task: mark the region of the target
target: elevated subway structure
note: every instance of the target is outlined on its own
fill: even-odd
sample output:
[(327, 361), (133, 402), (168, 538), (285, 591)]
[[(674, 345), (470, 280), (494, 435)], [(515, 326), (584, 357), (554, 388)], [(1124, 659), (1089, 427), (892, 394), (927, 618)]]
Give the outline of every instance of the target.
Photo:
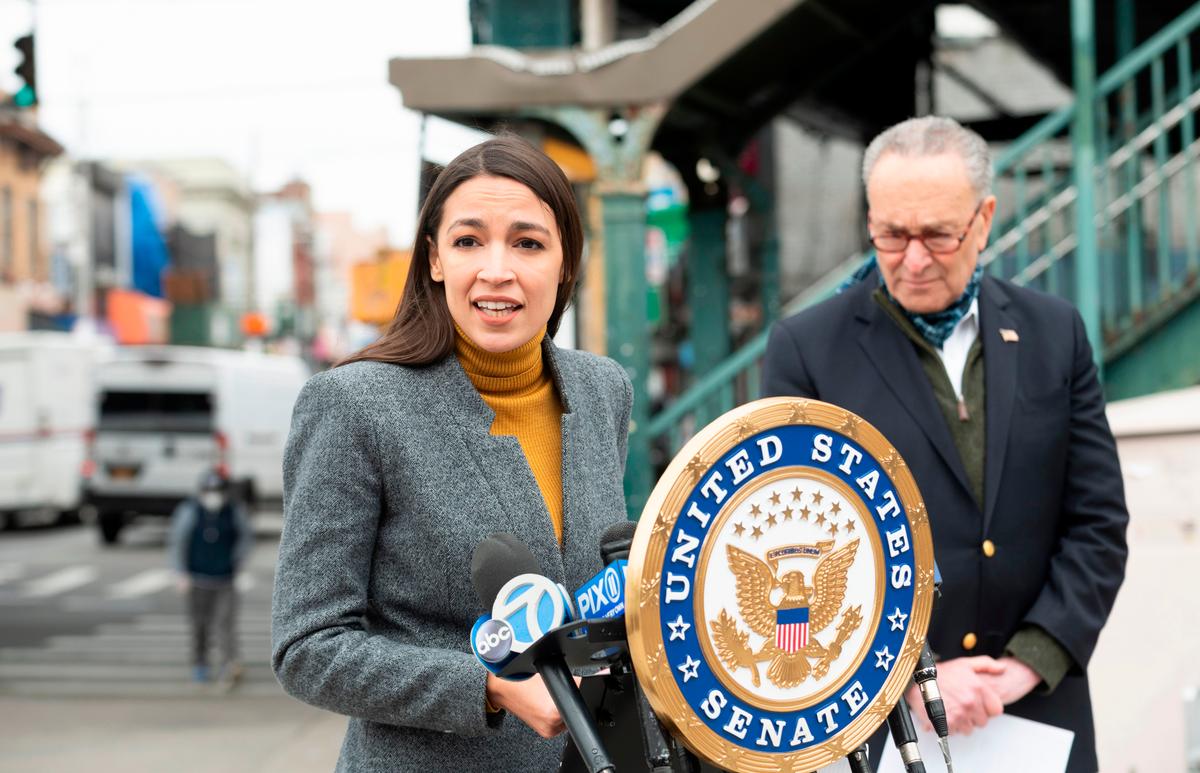
[[(1164, 225), (1162, 213), (1185, 209), (1195, 196), (1183, 182), (1191, 173), (1190, 66), (1190, 3), (1158, 2), (970, 3), (1000, 28), (1002, 34), (1063, 87), (1068, 104), (1029, 110), (995, 97), (994, 84), (957, 66), (935, 48), (937, 3), (788, 0), (735, 0), (524, 3), (476, 0), (472, 5), (476, 46), (464, 58), (395, 58), (389, 75), (409, 108), (481, 128), (505, 126), (534, 138), (581, 148), (592, 164), (580, 188), (590, 226), (587, 270), (579, 295), (581, 345), (619, 360), (636, 387), (626, 486), (631, 516), (639, 514), (656, 473), (692, 432), (735, 404), (756, 397), (765, 332), (784, 306), (790, 311), (825, 296), (859, 259), (851, 251), (825, 257), (827, 267), (848, 264), (781, 297), (781, 224), (797, 214), (780, 208), (781, 156), (764, 127), (784, 123), (859, 147), (878, 131), (906, 117), (938, 110), (933, 82), (949, 77), (990, 109), (967, 121), (999, 150), (1002, 196), (988, 269), (1007, 278), (1026, 276), (1036, 286), (1068, 296), (1079, 305), (1108, 366), (1110, 394), (1122, 396), (1200, 378), (1161, 354), (1193, 326), (1195, 271), (1186, 223), (1178, 216)], [(657, 152), (678, 171), (687, 189), (687, 245), (664, 319), (651, 322), (647, 309), (644, 159)], [(1113, 226), (1098, 225), (1095, 238), (1062, 241), (1115, 203)], [(1153, 192), (1152, 171), (1174, 160), (1170, 198), (1166, 205)], [(1171, 38), (1153, 55), (1144, 47), (1166, 29)], [(1119, 242), (1139, 258), (1120, 262), (1111, 247)], [(1179, 250), (1160, 247), (1178, 232)], [(849, 236), (865, 249), (864, 228)], [(1133, 283), (1145, 297), (1116, 287)], [(844, 201), (861, 215), (861, 201)]]

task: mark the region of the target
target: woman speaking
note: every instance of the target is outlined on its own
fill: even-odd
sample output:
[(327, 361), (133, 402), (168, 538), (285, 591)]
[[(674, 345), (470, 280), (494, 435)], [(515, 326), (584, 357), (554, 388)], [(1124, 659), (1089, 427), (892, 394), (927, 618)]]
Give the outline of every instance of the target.
[(351, 717), (338, 765), (338, 771), (556, 771), (563, 746), (561, 719), (540, 678), (508, 683), (489, 674), (469, 651), (469, 631), (481, 608), (468, 576), (472, 550), (492, 532), (509, 532), (529, 546), (547, 576), (573, 591), (600, 569), (598, 546), (603, 529), (625, 516), (622, 482), (632, 390), (624, 371), (608, 358), (556, 348), (551, 339), (574, 290), (581, 259), (583, 234), (571, 187), (556, 164), (519, 138), (505, 136), (482, 143), (458, 156), (438, 176), (421, 211), (407, 283), (395, 318), (379, 341), (308, 382), (296, 403), (284, 462), (285, 514), (273, 600), (273, 669), (287, 692), (306, 702)]

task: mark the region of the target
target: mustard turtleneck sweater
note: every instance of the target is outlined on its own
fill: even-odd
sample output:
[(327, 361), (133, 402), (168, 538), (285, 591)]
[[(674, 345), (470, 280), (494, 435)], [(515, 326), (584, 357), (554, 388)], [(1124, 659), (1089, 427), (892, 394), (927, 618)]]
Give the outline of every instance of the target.
[(562, 496), (561, 401), (550, 374), (543, 361), (542, 341), (545, 334), (544, 329), (523, 345), (509, 352), (494, 353), (481, 349), (456, 324), (455, 355), (484, 401), (496, 414), (490, 432), (494, 436), (509, 435), (517, 438), (545, 501), (557, 539), (561, 545), (563, 515)]

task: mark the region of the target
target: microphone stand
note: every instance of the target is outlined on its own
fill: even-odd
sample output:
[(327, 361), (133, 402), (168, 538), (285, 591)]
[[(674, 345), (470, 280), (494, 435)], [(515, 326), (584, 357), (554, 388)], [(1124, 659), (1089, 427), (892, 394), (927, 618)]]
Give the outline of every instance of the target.
[(603, 773), (615, 771), (615, 766), (605, 747), (596, 724), (571, 674), (570, 666), (601, 665), (614, 662), (626, 653), (624, 618), (611, 620), (581, 620), (571, 622), (552, 630), (499, 670), (498, 675), (503, 678), (532, 673), (540, 674), (589, 773)]
[(582, 758), (592, 773), (602, 773), (615, 771), (615, 767), (610, 760), (599, 735), (597, 728), (568, 668), (559, 653), (553, 656), (535, 661), (537, 669), (558, 709), (566, 727)]
[(628, 679), (632, 686), (634, 706), (638, 721), (647, 767), (651, 773), (700, 773), (699, 761), (672, 735), (666, 732), (654, 713), (627, 657), (623, 657), (611, 666), (611, 675), (621, 681)]

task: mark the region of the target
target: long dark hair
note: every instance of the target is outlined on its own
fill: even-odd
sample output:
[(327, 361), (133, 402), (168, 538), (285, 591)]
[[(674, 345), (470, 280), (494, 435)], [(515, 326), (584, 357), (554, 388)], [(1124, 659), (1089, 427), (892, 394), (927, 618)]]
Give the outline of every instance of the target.
[(526, 186), (552, 210), (558, 226), (563, 250), (563, 270), (554, 307), (547, 324), (547, 333), (552, 336), (557, 330), (563, 313), (571, 299), (578, 276), (583, 243), (582, 223), (570, 183), (555, 162), (517, 135), (501, 135), (468, 149), (451, 161), (434, 181), (419, 215), (411, 262), (402, 296), (395, 315), (382, 338), (340, 362), (339, 366), (362, 360), (371, 360), (407, 365), (426, 365), (441, 360), (453, 350), (454, 330), (443, 284), (432, 279), (430, 273), (430, 241), (436, 241), (445, 201), (459, 185), (477, 176), (495, 176), (509, 178)]

